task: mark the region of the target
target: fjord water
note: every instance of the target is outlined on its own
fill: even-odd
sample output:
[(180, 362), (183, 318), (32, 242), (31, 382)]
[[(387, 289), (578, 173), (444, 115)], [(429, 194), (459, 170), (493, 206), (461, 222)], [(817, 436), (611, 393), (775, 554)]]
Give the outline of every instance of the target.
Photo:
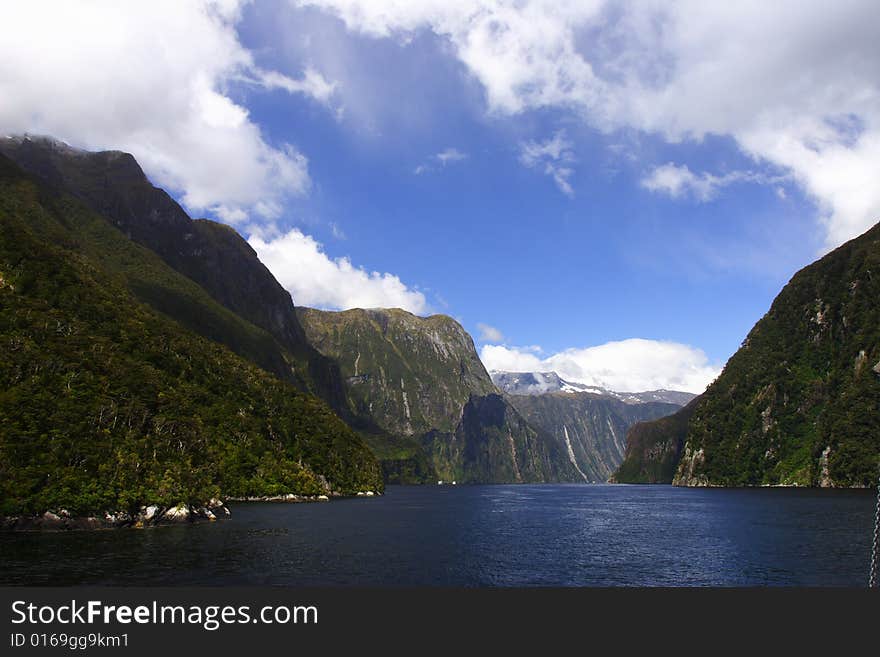
[(666, 486), (552, 485), (389, 487), (384, 497), (348, 499), (321, 504), (234, 504), (231, 520), (180, 527), (82, 532), (0, 534), (0, 584), (57, 585), (98, 584), (121, 585), (282, 585), (621, 586), (863, 586), (867, 576), (874, 499), (870, 491), (771, 489), (688, 489)]

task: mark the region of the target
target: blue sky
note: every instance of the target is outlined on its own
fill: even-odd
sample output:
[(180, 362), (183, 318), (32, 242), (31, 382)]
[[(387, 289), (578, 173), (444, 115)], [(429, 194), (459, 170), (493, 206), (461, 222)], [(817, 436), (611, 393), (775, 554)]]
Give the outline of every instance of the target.
[[(75, 5), (38, 35), (0, 34), (2, 61), (20, 61), (42, 47), (40, 65), (28, 71), (1, 69), (0, 100), (0, 131), (49, 133), (85, 148), (116, 148), (133, 151), (154, 181), (175, 194), (193, 214), (225, 221), (244, 233), (297, 302), (333, 309), (361, 305), (401, 305), (419, 313), (442, 312), (459, 319), (476, 339), (486, 366), (510, 369), (555, 369), (570, 379), (621, 389), (672, 387), (698, 392), (714, 376), (795, 271), (871, 225), (880, 215), (880, 196), (863, 182), (875, 180), (880, 156), (877, 28), (864, 27), (871, 3), (846, 3), (805, 17), (796, 2), (769, 9), (748, 2), (733, 10), (699, 3), (506, 3), (501, 0), (475, 3), (317, 0), (308, 2), (154, 4), (111, 9)], [(69, 92), (104, 99), (97, 106), (64, 97)], [(80, 22), (80, 37), (68, 36), (71, 21)], [(29, 19), (22, 13), (2, 22), (9, 26)], [(56, 44), (48, 55), (41, 38)]]

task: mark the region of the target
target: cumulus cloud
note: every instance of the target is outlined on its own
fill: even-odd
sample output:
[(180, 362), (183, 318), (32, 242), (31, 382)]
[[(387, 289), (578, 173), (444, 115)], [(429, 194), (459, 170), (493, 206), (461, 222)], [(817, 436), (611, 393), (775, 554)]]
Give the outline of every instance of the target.
[(559, 189), (567, 196), (572, 197), (574, 193), (569, 181), (573, 171), (571, 165), (574, 161), (573, 144), (566, 137), (564, 131), (558, 131), (553, 137), (542, 142), (534, 141), (527, 141), (520, 144), (520, 150), (519, 161), (526, 167), (539, 169), (552, 178)]
[(755, 161), (784, 169), (817, 204), (828, 248), (856, 235), (880, 219), (880, 186), (876, 185), (876, 164), (880, 159), (880, 34), (873, 0), (849, 0), (805, 5), (799, 0), (711, 3), (700, 0), (649, 0), (633, 3), (538, 0), (422, 0), (297, 0), (297, 4), (317, 5), (339, 17), (349, 29), (378, 38), (410, 39), (424, 29), (447, 41), (451, 50), (483, 88), (490, 113), (509, 114), (550, 107), (570, 110), (600, 130), (634, 129), (661, 135), (669, 141), (699, 140), (708, 135), (728, 135)]
[(444, 167), (451, 163), (459, 162), (468, 158), (468, 154), (453, 147), (449, 147), (440, 152), (433, 155), (425, 162), (417, 166), (414, 170), (415, 175), (420, 175), (435, 170), (437, 166)]
[[(774, 176), (752, 171), (734, 171), (718, 176), (705, 172), (698, 174), (693, 173), (687, 165), (678, 165), (670, 162), (655, 168), (641, 180), (641, 185), (648, 190), (666, 194), (673, 198), (688, 196), (700, 201), (708, 201), (715, 197), (721, 188), (736, 183), (748, 182), (767, 185), (773, 185), (785, 180), (786, 176)], [(784, 189), (780, 187), (775, 191), (781, 198), (785, 197)]]
[(236, 30), (242, 4), (234, 0), (179, 2), (168, 0), (145, 3), (34, 1), (6, 3), (0, 13), (0, 133), (45, 133), (89, 149), (122, 149), (134, 154), (154, 182), (179, 194), (183, 203), (193, 212), (214, 211), (221, 219), (234, 223), (250, 218), (276, 219), (286, 197), (306, 193), (310, 186), (307, 158), (291, 144), (271, 144), (229, 90), (239, 84), (242, 89), (280, 89), (327, 103), (335, 86), (314, 69), (307, 69), (299, 78), (259, 68), (238, 38)]
[(722, 371), (719, 365), (710, 363), (702, 350), (680, 343), (642, 339), (629, 339), (586, 348), (571, 348), (545, 357), (531, 348), (522, 348), (503, 345), (484, 345), (479, 355), (487, 369), (523, 372), (543, 372), (554, 371), (566, 380), (616, 391), (635, 392), (659, 389), (679, 390), (700, 394)]
[(503, 342), (505, 338), (502, 332), (498, 329), (490, 325), (478, 322), (477, 327), (480, 333), (478, 338), (480, 342), (495, 343)]
[(430, 311), (425, 297), (422, 293), (407, 286), (396, 276), (388, 273), (370, 272), (352, 264), (348, 258), (331, 258), (324, 251), (322, 245), (313, 238), (295, 229), (274, 238), (256, 234), (250, 237), (249, 242), (263, 262), (277, 279), (290, 293), (296, 304), (326, 309), (393, 307), (401, 308), (417, 314), (424, 314)]
[(503, 0), (422, 0), (418, 2), (403, 0), (293, 0), (294, 4), (320, 7), (331, 12), (345, 22), (348, 28), (375, 37), (393, 37), (407, 42), (419, 30), (428, 29), (449, 40), (459, 58), (485, 87), (490, 110), (505, 113), (518, 112), (533, 106), (549, 106), (567, 102), (573, 89), (587, 89), (595, 79), (590, 65), (576, 52), (573, 28), (587, 19), (596, 16), (603, 3), (598, 1), (560, 2), (552, 0), (535, 0), (514, 2)]

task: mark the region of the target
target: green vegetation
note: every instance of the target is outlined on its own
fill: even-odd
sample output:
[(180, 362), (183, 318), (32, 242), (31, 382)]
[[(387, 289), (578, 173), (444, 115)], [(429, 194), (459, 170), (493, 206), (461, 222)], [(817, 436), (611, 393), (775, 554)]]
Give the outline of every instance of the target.
[[(302, 393), (220, 345), (192, 332), (187, 324), (205, 321), (205, 330), (216, 324), (240, 338), (240, 349), (258, 361), (276, 356), (266, 334), (211, 301), (197, 288), (176, 277), (145, 249), (130, 243), (114, 228), (73, 199), (36, 184), (0, 156), (0, 487), (0, 514), (37, 513), (60, 506), (78, 514), (111, 510), (133, 510), (144, 504), (200, 503), (215, 495), (249, 495), (343, 493), (382, 488), (380, 468), (364, 442), (315, 397)], [(154, 306), (177, 304), (183, 315), (187, 308), (209, 308), (209, 319), (192, 309), (191, 320), (179, 323), (142, 301), (152, 294)]]
[(677, 482), (686, 484), (704, 482), (726, 485), (810, 485), (871, 486), (876, 480), (880, 448), (880, 379), (874, 369), (880, 358), (880, 224), (797, 273), (776, 298), (767, 314), (757, 323), (716, 382), (704, 394), (689, 425), (687, 439), (692, 454), (704, 450), (698, 463), (682, 463)]
[(388, 484), (422, 484), (435, 482), (438, 478), (430, 458), (417, 440), (406, 436), (395, 436), (379, 431), (360, 431), (359, 433), (378, 460), (382, 470), (383, 480)]
[(423, 318), (399, 309), (356, 309), (339, 312), (329, 312), (299, 307), (297, 312), (309, 342), (321, 353), (339, 362), (352, 412), (359, 416), (371, 419), (379, 429), (391, 435), (416, 436), (431, 430), (450, 431), (454, 429), (471, 394), (485, 395), (497, 391), (477, 354), (471, 338), (457, 322), (443, 314)]
[(641, 422), (632, 426), (626, 436), (626, 451), (623, 460), (613, 478), (616, 483), (638, 483), (642, 484), (671, 483), (679, 463), (687, 432), (688, 423), (698, 398), (672, 415), (652, 421)]
[(408, 483), (441, 479), (470, 483), (501, 482), (582, 481), (560, 444), (549, 433), (532, 428), (498, 392), (477, 354), (472, 339), (456, 321), (442, 314), (423, 318), (399, 309), (380, 309), (328, 312), (298, 307), (298, 315), (310, 343), (323, 354), (339, 362), (352, 415), (363, 425), (365, 439), (380, 459), (388, 481)]
[[(880, 452), (880, 274), (880, 224), (797, 273), (776, 298), (767, 314), (757, 323), (717, 379), (690, 409), (690, 419), (680, 412), (677, 418), (638, 426), (630, 434), (626, 460), (617, 476), (619, 481), (655, 480), (668, 481), (673, 459), (682, 454), (673, 482), (679, 485), (710, 485), (733, 486), (785, 485), (862, 487), (875, 485)], [(671, 448), (661, 454), (656, 448), (664, 443)]]
[(259, 260), (255, 252), (233, 228), (207, 220), (192, 220), (167, 193), (151, 184), (132, 155), (116, 151), (88, 152), (73, 149), (51, 138), (30, 137), (0, 140), (0, 151), (51, 189), (69, 194), (100, 217), (98, 221), (77, 217), (78, 224), (64, 239), (76, 241), (75, 249), (85, 249), (105, 267), (123, 275), (130, 291), (143, 301), (201, 335), (218, 342), (303, 391), (317, 394), (338, 412), (347, 412), (338, 366), (311, 348), (297, 319), (291, 297)]
[(571, 463), (562, 444), (547, 433), (532, 426), (498, 393), (481, 396), (472, 396), (462, 410), (461, 420), (453, 434), (437, 431), (430, 431), (422, 437), (422, 442), (430, 457), (440, 479), (469, 483), (582, 482), (582, 478)]

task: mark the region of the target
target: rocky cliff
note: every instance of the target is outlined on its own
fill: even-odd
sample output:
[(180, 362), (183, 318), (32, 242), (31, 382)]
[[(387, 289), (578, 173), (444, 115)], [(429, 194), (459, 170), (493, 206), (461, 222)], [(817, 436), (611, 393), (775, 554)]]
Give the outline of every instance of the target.
[(880, 446), (880, 252), (880, 224), (798, 272), (776, 297), (766, 315), (755, 325), (716, 381), (689, 408), (673, 418), (634, 428), (630, 435), (633, 445), (617, 478), (622, 481), (655, 472), (657, 479), (667, 480), (676, 450), (682, 451), (672, 483), (687, 486), (748, 486), (777, 485), (862, 487), (876, 483)]
[(431, 430), (452, 431), (460, 421), (462, 409), (472, 395), (486, 395), (497, 391), (478, 357), (471, 337), (457, 322), (447, 316), (437, 315), (423, 318), (399, 309), (356, 309), (339, 312), (329, 312), (299, 307), (298, 314), (310, 343), (323, 354), (338, 361), (354, 413), (371, 417), (381, 429), (395, 435), (414, 436)]
[(687, 440), (674, 483), (680, 485), (756, 485), (873, 486), (880, 457), (880, 378), (875, 370), (880, 369), (880, 224), (797, 273), (774, 300), (768, 313), (754, 326), (742, 345), (697, 404), (688, 425)]
[[(339, 361), (352, 413), (373, 423), (380, 433), (368, 431), (364, 435), (387, 465), (385, 469), (403, 467), (399, 457), (425, 458), (430, 465), (430, 477), (463, 482), (582, 481), (561, 447), (551, 436), (530, 426), (497, 390), (477, 355), (471, 336), (453, 319), (440, 315), (422, 318), (398, 309), (353, 310), (332, 312), (301, 308), (297, 311), (310, 343), (323, 354)], [(398, 462), (389, 467), (386, 453), (394, 454), (397, 445)]]
[(440, 479), (462, 483), (509, 483), (580, 482), (584, 481), (560, 445), (550, 434), (530, 425), (505, 398), (498, 393), (481, 396), (472, 396), (462, 410), (461, 419), (454, 432), (449, 433), (433, 430), (424, 435), (421, 440)]
[(611, 480), (617, 483), (671, 483), (679, 463), (686, 438), (688, 422), (698, 401), (694, 400), (685, 407), (673, 414), (656, 420), (636, 423), (627, 431), (624, 458)]
[(627, 430), (635, 423), (669, 415), (679, 410), (679, 405), (661, 402), (625, 403), (615, 398), (587, 393), (552, 392), (538, 395), (512, 395), (507, 398), (530, 424), (551, 434), (562, 447), (584, 482), (605, 482), (611, 477), (624, 458)]

